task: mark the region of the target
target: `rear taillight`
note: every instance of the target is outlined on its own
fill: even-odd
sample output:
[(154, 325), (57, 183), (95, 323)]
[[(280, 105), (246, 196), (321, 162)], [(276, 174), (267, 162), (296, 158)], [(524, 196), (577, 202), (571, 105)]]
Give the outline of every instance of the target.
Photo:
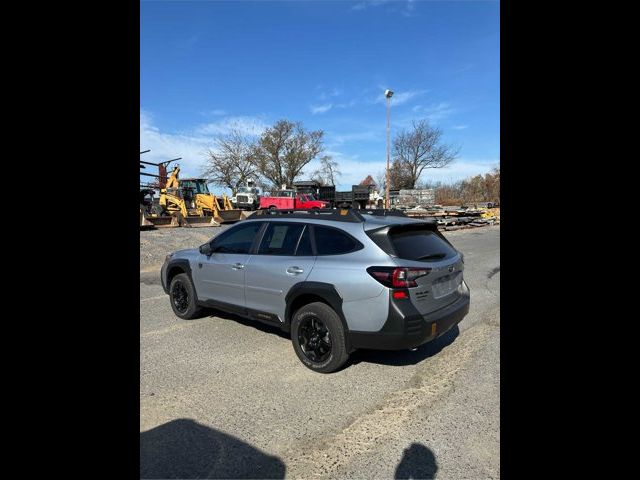
[(416, 279), (417, 279), (428, 274), (432, 270), (429, 268), (414, 268), (374, 267), (370, 267), (366, 270), (371, 276), (385, 286), (392, 288), (408, 288), (417, 286)]

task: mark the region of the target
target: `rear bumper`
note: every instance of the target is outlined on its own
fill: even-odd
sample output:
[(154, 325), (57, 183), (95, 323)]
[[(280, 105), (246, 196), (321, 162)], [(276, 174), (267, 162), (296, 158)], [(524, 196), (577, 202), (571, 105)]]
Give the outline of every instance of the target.
[(470, 305), (470, 297), (468, 291), (453, 303), (441, 309), (426, 315), (420, 315), (409, 302), (390, 301), (390, 310), (388, 320), (379, 332), (362, 332), (352, 331), (348, 334), (352, 349), (361, 349), (398, 350), (415, 348), (438, 338), (460, 322), (467, 315)]

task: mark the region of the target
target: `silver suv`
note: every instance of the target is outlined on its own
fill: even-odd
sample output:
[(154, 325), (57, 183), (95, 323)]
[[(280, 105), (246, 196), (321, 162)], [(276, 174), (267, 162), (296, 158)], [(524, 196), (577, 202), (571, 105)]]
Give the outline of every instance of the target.
[(437, 229), (436, 221), (411, 219), (398, 212), (383, 210), (299, 210), (260, 211), (218, 235), (198, 249), (181, 250), (167, 256), (161, 271), (161, 282), (176, 315), (183, 319), (191, 319), (201, 314), (203, 307), (221, 310), (280, 327), (291, 334), (293, 348), (302, 362), (313, 371), (327, 373), (339, 369), (347, 360), (350, 353), (359, 348), (398, 350), (414, 348), (438, 337), (462, 320), (469, 310), (470, 292), (463, 278), (464, 258)]

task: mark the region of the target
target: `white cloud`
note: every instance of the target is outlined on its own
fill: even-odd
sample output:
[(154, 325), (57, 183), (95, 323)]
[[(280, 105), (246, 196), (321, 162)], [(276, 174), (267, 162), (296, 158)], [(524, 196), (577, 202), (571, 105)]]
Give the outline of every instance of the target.
[[(212, 142), (209, 137), (196, 136), (174, 133), (161, 132), (153, 123), (153, 119), (149, 113), (141, 111), (140, 116), (140, 151), (151, 149), (151, 151), (143, 155), (140, 159), (156, 163), (175, 158), (182, 157), (179, 163), (184, 175), (198, 175), (205, 160), (207, 150)], [(158, 173), (155, 171), (145, 170), (146, 173)], [(152, 169), (155, 167), (147, 166)]]
[[(400, 105), (405, 103), (414, 98), (424, 94), (426, 90), (412, 90), (396, 93), (392, 96), (391, 101), (392, 106), (396, 105)], [(382, 92), (375, 99), (374, 103), (386, 103), (386, 98)], [(383, 91), (382, 87), (380, 90)]]
[(256, 136), (260, 135), (268, 126), (261, 118), (249, 116), (235, 116), (233, 117), (226, 117), (216, 122), (200, 125), (195, 129), (195, 133), (199, 135), (224, 135), (235, 129), (244, 134)]
[(351, 10), (363, 10), (369, 7), (369, 6), (373, 7), (377, 6), (382, 5), (389, 2), (391, 0), (364, 0), (358, 3), (357, 3), (351, 7)]
[(334, 134), (330, 132), (326, 132), (326, 141), (328, 146), (332, 145), (337, 146), (341, 145), (345, 143), (352, 142), (375, 140), (380, 138), (380, 133), (373, 130), (365, 130), (367, 131), (348, 133)]
[(432, 122), (436, 122), (443, 119), (448, 117), (457, 111), (447, 102), (441, 102), (436, 104), (432, 104), (428, 106), (418, 105), (412, 108), (412, 111)]
[[(182, 176), (196, 176), (200, 174), (207, 158), (208, 150), (214, 148), (215, 135), (223, 135), (227, 133), (233, 128), (237, 128), (242, 132), (249, 135), (259, 135), (267, 125), (258, 117), (228, 117), (217, 122), (197, 126), (189, 132), (170, 132), (162, 131), (154, 124), (152, 115), (148, 112), (141, 110), (140, 115), (140, 151), (151, 149), (151, 151), (143, 155), (142, 159), (155, 163), (179, 157), (183, 158), (177, 162), (181, 167)], [(148, 170), (147, 173), (157, 173)]]
[(451, 127), (455, 130), (460, 130), (467, 129), (468, 127), (468, 125), (456, 125)]
[(330, 110), (333, 106), (331, 103), (327, 104), (319, 105), (315, 106), (311, 106), (310, 109), (311, 113), (315, 115), (315, 114), (319, 114), (324, 113)]
[(319, 95), (320, 100), (326, 100), (330, 98), (336, 97), (340, 95), (341, 95), (342, 91), (334, 87), (330, 90), (325, 92), (323, 92)]

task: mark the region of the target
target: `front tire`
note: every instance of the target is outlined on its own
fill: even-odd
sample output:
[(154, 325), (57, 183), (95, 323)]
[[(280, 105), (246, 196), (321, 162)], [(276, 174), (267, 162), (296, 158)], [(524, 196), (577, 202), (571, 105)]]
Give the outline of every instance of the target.
[(300, 308), (294, 315), (291, 322), (291, 337), (294, 350), (301, 362), (311, 370), (321, 373), (330, 373), (336, 371), (345, 364), (349, 356), (346, 350), (345, 332), (340, 318), (332, 308), (322, 302), (314, 302)]
[(175, 276), (170, 283), (169, 292), (171, 306), (176, 316), (183, 319), (193, 319), (200, 315), (202, 308), (197, 306), (195, 290), (189, 277), (186, 273), (182, 273)]

